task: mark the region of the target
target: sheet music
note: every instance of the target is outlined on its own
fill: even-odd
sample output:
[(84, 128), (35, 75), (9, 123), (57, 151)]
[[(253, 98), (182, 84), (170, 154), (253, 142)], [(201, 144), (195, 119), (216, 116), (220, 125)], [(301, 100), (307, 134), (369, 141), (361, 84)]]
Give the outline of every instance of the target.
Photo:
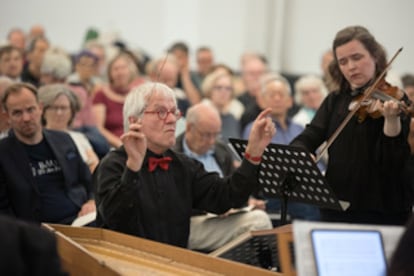
[(334, 223), (314, 222), (295, 220), (293, 224), (294, 245), (297, 276), (317, 276), (317, 273), (314, 259), (310, 234), (312, 229), (356, 229), (377, 230), (381, 232), (383, 238), (385, 253), (388, 262), (391, 257), (405, 228), (401, 226), (364, 225), (360, 224)]
[(77, 218), (73, 221), (71, 225), (74, 226), (84, 226), (92, 222), (96, 219), (96, 211), (94, 212), (92, 212), (85, 215)]

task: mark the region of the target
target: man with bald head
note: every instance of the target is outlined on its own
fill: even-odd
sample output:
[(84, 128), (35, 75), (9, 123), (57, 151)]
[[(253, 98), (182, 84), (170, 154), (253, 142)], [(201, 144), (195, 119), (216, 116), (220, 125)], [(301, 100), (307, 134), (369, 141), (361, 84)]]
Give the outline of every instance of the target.
[[(202, 163), (206, 171), (218, 173), (222, 177), (226, 177), (232, 174), (235, 169), (232, 153), (227, 146), (220, 140), (221, 122), (220, 115), (217, 109), (209, 103), (199, 103), (188, 109), (186, 120), (186, 128), (184, 133), (177, 137), (175, 149)], [(211, 251), (220, 247), (245, 232), (254, 230), (271, 229), (272, 225), (270, 219), (264, 211), (257, 209), (257, 210), (241, 212), (233, 214), (228, 213), (220, 216), (216, 216), (212, 217), (199, 210), (194, 210), (190, 225), (189, 248), (202, 251)]]

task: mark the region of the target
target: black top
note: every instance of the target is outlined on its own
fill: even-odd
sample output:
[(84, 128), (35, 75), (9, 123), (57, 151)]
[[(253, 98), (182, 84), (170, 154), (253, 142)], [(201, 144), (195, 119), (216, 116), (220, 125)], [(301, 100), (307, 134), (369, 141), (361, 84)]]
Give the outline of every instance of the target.
[(113, 230), (186, 248), (188, 240), (190, 219), (192, 208), (200, 209), (219, 214), (224, 212), (233, 207), (241, 207), (247, 200), (249, 195), (258, 188), (257, 177), (258, 167), (247, 161), (243, 161), (239, 169), (229, 178), (221, 179), (217, 173), (209, 173), (204, 170), (202, 164), (182, 154), (169, 150), (164, 154), (173, 158), (168, 171), (157, 168), (152, 174), (148, 170), (148, 156), (155, 155), (148, 151), (140, 172), (133, 172), (126, 167), (127, 154), (122, 147), (110, 152), (101, 162), (94, 175), (94, 182), (96, 189), (96, 201), (98, 213), (97, 226), (103, 226)]
[[(43, 199), (32, 170), (29, 157), (23, 145), (16, 137), (12, 131), (9, 136), (0, 140), (0, 213), (7, 214), (25, 220), (37, 222), (42, 222), (41, 211)], [(84, 203), (93, 197), (91, 189), (91, 176), (88, 166), (84, 163), (72, 138), (65, 132), (44, 129), (42, 134), (50, 147), (62, 171), (64, 178), (64, 190), (67, 197), (80, 209)], [(59, 223), (71, 223), (71, 221), (62, 221)], [(65, 214), (67, 210), (59, 210)], [(77, 216), (77, 209), (74, 215)]]
[(40, 79), (36, 77), (30, 72), (29, 68), (29, 64), (26, 64), (23, 69), (21, 74), (21, 78), (22, 82), (27, 82), (35, 86), (35, 87), (39, 87), (40, 85)]
[[(357, 122), (357, 118), (354, 116), (339, 135), (329, 149), (329, 158), (326, 176), (328, 182), (339, 199), (349, 201), (351, 205), (349, 210), (368, 211), (374, 211), (387, 214), (409, 210), (409, 204), (405, 199), (405, 187), (401, 178), (402, 170), (410, 152), (407, 137), (409, 129), (409, 119), (401, 114), (402, 130), (397, 137), (386, 137), (383, 131), (384, 118), (373, 119), (368, 117), (361, 123)], [(333, 92), (327, 96), (311, 122), (306, 128), (303, 133), (293, 140), (291, 144), (304, 147), (313, 153), (319, 145), (330, 137), (348, 114), (348, 108), (353, 96), (348, 92), (337, 93)]]

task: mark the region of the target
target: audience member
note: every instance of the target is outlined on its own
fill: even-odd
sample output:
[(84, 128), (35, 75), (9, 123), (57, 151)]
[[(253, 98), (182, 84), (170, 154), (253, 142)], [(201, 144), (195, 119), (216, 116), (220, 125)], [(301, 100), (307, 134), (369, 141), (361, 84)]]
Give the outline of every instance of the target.
[(27, 62), (25, 65), (21, 74), (21, 78), (23, 82), (27, 82), (37, 87), (40, 86), (40, 79), (41, 75), (40, 70), (42, 63), (44, 54), (49, 47), (49, 43), (47, 39), (43, 36), (39, 36), (29, 41), (29, 43), (26, 54), (26, 58)]
[(68, 77), (67, 81), (70, 85), (75, 86), (79, 86), (86, 90), (86, 91), (91, 97), (95, 91), (96, 86), (95, 79), (98, 63), (98, 57), (94, 54), (88, 50), (83, 50), (76, 55), (74, 64), (75, 68), (75, 72)]
[(245, 106), (246, 110), (250, 107), (256, 105), (256, 95), (260, 93), (260, 79), (268, 70), (267, 65), (263, 58), (258, 55), (254, 54), (250, 54), (248, 55), (244, 55), (242, 59), (241, 70), (241, 75), (246, 91), (241, 94), (237, 99)]
[(38, 24), (33, 24), (35, 25), (32, 25), (29, 31), (27, 39), (29, 43), (34, 39), (38, 37), (46, 37), (46, 33), (44, 28), (42, 25)]
[(317, 110), (326, 96), (328, 92), (326, 87), (322, 80), (318, 77), (314, 75), (305, 75), (300, 78), (295, 84), (295, 97), (294, 97), (296, 104), (300, 105), (299, 111), (293, 116), (292, 121), (304, 127), (311, 121), (315, 114)]
[(221, 130), (223, 141), (227, 141), (228, 138), (239, 138), (241, 132), (239, 120), (244, 109), (244, 106), (238, 100), (234, 98), (234, 89), (232, 76), (220, 70), (208, 74), (203, 83), (202, 90), (205, 97), (202, 102), (208, 102), (217, 108), (220, 113), (222, 124)]
[(86, 43), (85, 48), (87, 50), (94, 54), (98, 59), (97, 65), (96, 67), (96, 71), (94, 75), (95, 79), (95, 83), (101, 83), (108, 80), (107, 79), (106, 71), (107, 69), (107, 60), (106, 47), (101, 43), (96, 40), (91, 40)]
[(204, 47), (199, 47), (196, 52), (196, 59), (197, 69), (193, 71), (191, 71), (191, 79), (193, 80), (194, 84), (198, 90), (198, 91), (202, 91), (201, 87), (204, 79), (212, 70), (214, 65), (214, 57), (213, 52), (209, 47), (203, 46)]
[(192, 80), (190, 71), (189, 56), (189, 48), (185, 43), (181, 42), (176, 42), (169, 48), (168, 52), (175, 56), (178, 65), (179, 71), (179, 76), (178, 80), (177, 87), (182, 89), (186, 94), (189, 101), (191, 105), (198, 103), (201, 99), (201, 93), (196, 87), (195, 82), (197, 81)]
[(125, 132), (122, 137), (123, 147), (110, 152), (101, 162), (94, 174), (99, 225), (118, 231), (181, 247), (187, 247), (190, 227), (190, 219), (192, 208), (220, 214), (233, 207), (239, 207), (246, 203), (249, 195), (258, 188), (257, 176), (260, 163), (259, 159), (275, 132), (274, 126), (267, 116), (269, 109), (259, 115), (253, 126), (249, 142), (246, 148), (246, 157), (239, 168), (229, 177), (223, 179), (216, 173), (209, 173), (205, 171), (202, 164), (183, 154), (169, 150), (175, 143), (175, 125), (180, 116), (173, 91), (162, 83), (146, 83), (136, 88), (128, 94), (123, 111)]
[[(221, 124), (220, 115), (216, 108), (207, 103), (200, 103), (193, 106), (188, 110), (186, 124), (186, 128), (185, 132), (177, 138), (174, 149), (202, 163), (206, 171), (218, 173), (222, 177), (228, 177), (234, 172), (235, 168), (233, 154), (226, 145), (217, 138), (220, 132)], [(268, 229), (272, 228), (271, 220), (263, 210), (256, 209), (251, 211), (234, 212), (230, 211), (220, 216), (216, 216), (212, 217), (204, 212), (194, 211), (190, 224), (190, 232), (188, 248), (203, 251), (212, 251), (224, 245), (243, 233), (249, 231)]]
[(330, 65), (334, 59), (334, 55), (332, 50), (330, 49), (326, 51), (322, 54), (321, 61), (322, 78), (328, 90), (328, 92), (331, 92), (337, 90), (338, 88), (333, 79), (330, 73), (329, 68)]
[(131, 55), (125, 52), (120, 53), (114, 57), (108, 65), (108, 75), (109, 85), (106, 85), (96, 92), (93, 101), (93, 112), (96, 119), (97, 126), (99, 130), (106, 139), (111, 147), (119, 147), (122, 143), (120, 137), (123, 133), (122, 110), (126, 95), (127, 95), (132, 88), (146, 82), (143, 78), (139, 76), (138, 69)]
[(42, 107), (38, 100), (36, 89), (27, 83), (19, 83), (8, 86), (2, 99), (2, 104), (7, 113), (12, 131), (9, 136), (0, 141), (0, 213), (7, 214), (27, 221), (69, 224), (77, 217), (95, 210), (95, 203), (92, 198), (91, 183), (91, 176), (88, 168), (81, 158), (73, 141), (67, 133), (42, 129), (41, 122)]
[(7, 38), (9, 45), (13, 46), (19, 49), (22, 53), (25, 51), (26, 43), (26, 36), (23, 30), (19, 28), (14, 28), (9, 31)]
[(237, 98), (245, 107), (244, 111), (240, 119), (240, 126), (242, 133), (248, 123), (252, 122), (263, 109), (262, 97), (256, 97), (260, 92), (261, 89), (260, 82), (261, 77), (267, 72), (267, 66), (263, 59), (256, 55), (248, 55), (243, 59), (242, 64), (242, 74), (241, 76), (246, 90)]
[[(314, 75), (305, 75), (298, 79), (295, 84), (295, 101), (300, 107), (299, 111), (293, 116), (292, 121), (300, 125), (304, 128), (311, 121), (315, 115), (317, 110), (328, 93), (327, 89), (322, 79)], [(325, 172), (328, 158), (327, 154), (324, 154), (323, 158), (318, 162), (318, 166), (321, 172)]]
[(81, 132), (70, 130), (70, 127), (75, 115), (80, 109), (80, 103), (76, 95), (64, 84), (52, 84), (43, 86), (39, 90), (39, 100), (43, 107), (42, 123), (46, 129), (58, 130), (67, 132), (73, 140), (83, 160), (88, 166), (91, 172), (93, 172), (99, 161), (98, 157), (94, 151), (86, 136)]
[(150, 79), (154, 82), (160, 82), (165, 84), (175, 92), (177, 103), (179, 109), (185, 117), (186, 112), (190, 105), (190, 103), (185, 93), (182, 89), (177, 86), (178, 82), (179, 74), (179, 69), (178, 65), (177, 60), (174, 55), (166, 55), (168, 56), (158, 58), (152, 62), (151, 69), (149, 73)]
[[(0, 106), (0, 139), (7, 137), (9, 132), (10, 127), (6, 113), (2, 106)], [(0, 100), (2, 99), (4, 92), (7, 88), (8, 87), (13, 84), (12, 80), (4, 76), (0, 76)]]
[[(289, 108), (292, 106), (293, 102), (291, 90), (289, 82), (283, 77), (276, 74), (268, 73), (261, 78), (262, 93), (256, 97), (262, 97), (265, 104), (264, 108), (270, 108), (271, 110), (270, 116), (274, 124), (277, 131), (271, 140), (273, 144), (282, 144), (287, 145), (298, 135), (303, 131), (303, 127), (300, 125), (293, 122), (287, 115)], [(317, 207), (307, 204), (292, 202), (290, 202), (288, 206), (288, 213), (291, 219), (296, 219), (319, 220), (319, 211)], [(280, 200), (272, 198), (269, 198), (266, 205), (266, 210), (270, 213), (280, 213)], [(249, 136), (253, 122), (246, 126), (243, 136), (244, 140)]]
[(69, 56), (63, 49), (57, 48), (49, 48), (44, 54), (40, 68), (40, 81), (41, 85), (51, 84), (56, 83), (62, 83), (66, 82), (67, 77), (69, 76), (72, 70), (72, 63)]
[(4, 46), (0, 48), (0, 75), (5, 76), (17, 82), (21, 80), (20, 76), (23, 70), (24, 56), (23, 52), (17, 47), (8, 45), (9, 46)]
[(406, 74), (402, 76), (401, 81), (402, 79), (403, 88), (410, 101), (414, 103), (414, 74)]

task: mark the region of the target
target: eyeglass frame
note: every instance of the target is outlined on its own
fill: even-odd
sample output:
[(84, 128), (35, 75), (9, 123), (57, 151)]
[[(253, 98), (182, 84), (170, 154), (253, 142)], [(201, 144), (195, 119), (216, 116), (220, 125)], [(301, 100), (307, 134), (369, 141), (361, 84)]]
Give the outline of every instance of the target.
[[(167, 108), (160, 107), (162, 108), (158, 108), (158, 110), (150, 111), (145, 111), (141, 113), (146, 114), (157, 114), (158, 118), (163, 121), (165, 122), (165, 121), (168, 117), (169, 114), (171, 114), (175, 116), (176, 120), (179, 120), (182, 116), (183, 115), (181, 111), (178, 109), (173, 110), (175, 111), (169, 110), (165, 109)], [(165, 115), (160, 115), (164, 113), (161, 112), (165, 112)]]
[(61, 113), (65, 113), (71, 111), (71, 106), (69, 105), (70, 106), (54, 105), (50, 105), (45, 108), (47, 110), (48, 110), (52, 111), (56, 113), (58, 113), (60, 111)]
[(220, 139), (222, 135), (221, 131), (216, 133), (206, 132), (201, 131), (195, 124), (192, 124), (194, 128), (198, 133), (202, 139), (207, 140), (213, 138), (216, 140)]

